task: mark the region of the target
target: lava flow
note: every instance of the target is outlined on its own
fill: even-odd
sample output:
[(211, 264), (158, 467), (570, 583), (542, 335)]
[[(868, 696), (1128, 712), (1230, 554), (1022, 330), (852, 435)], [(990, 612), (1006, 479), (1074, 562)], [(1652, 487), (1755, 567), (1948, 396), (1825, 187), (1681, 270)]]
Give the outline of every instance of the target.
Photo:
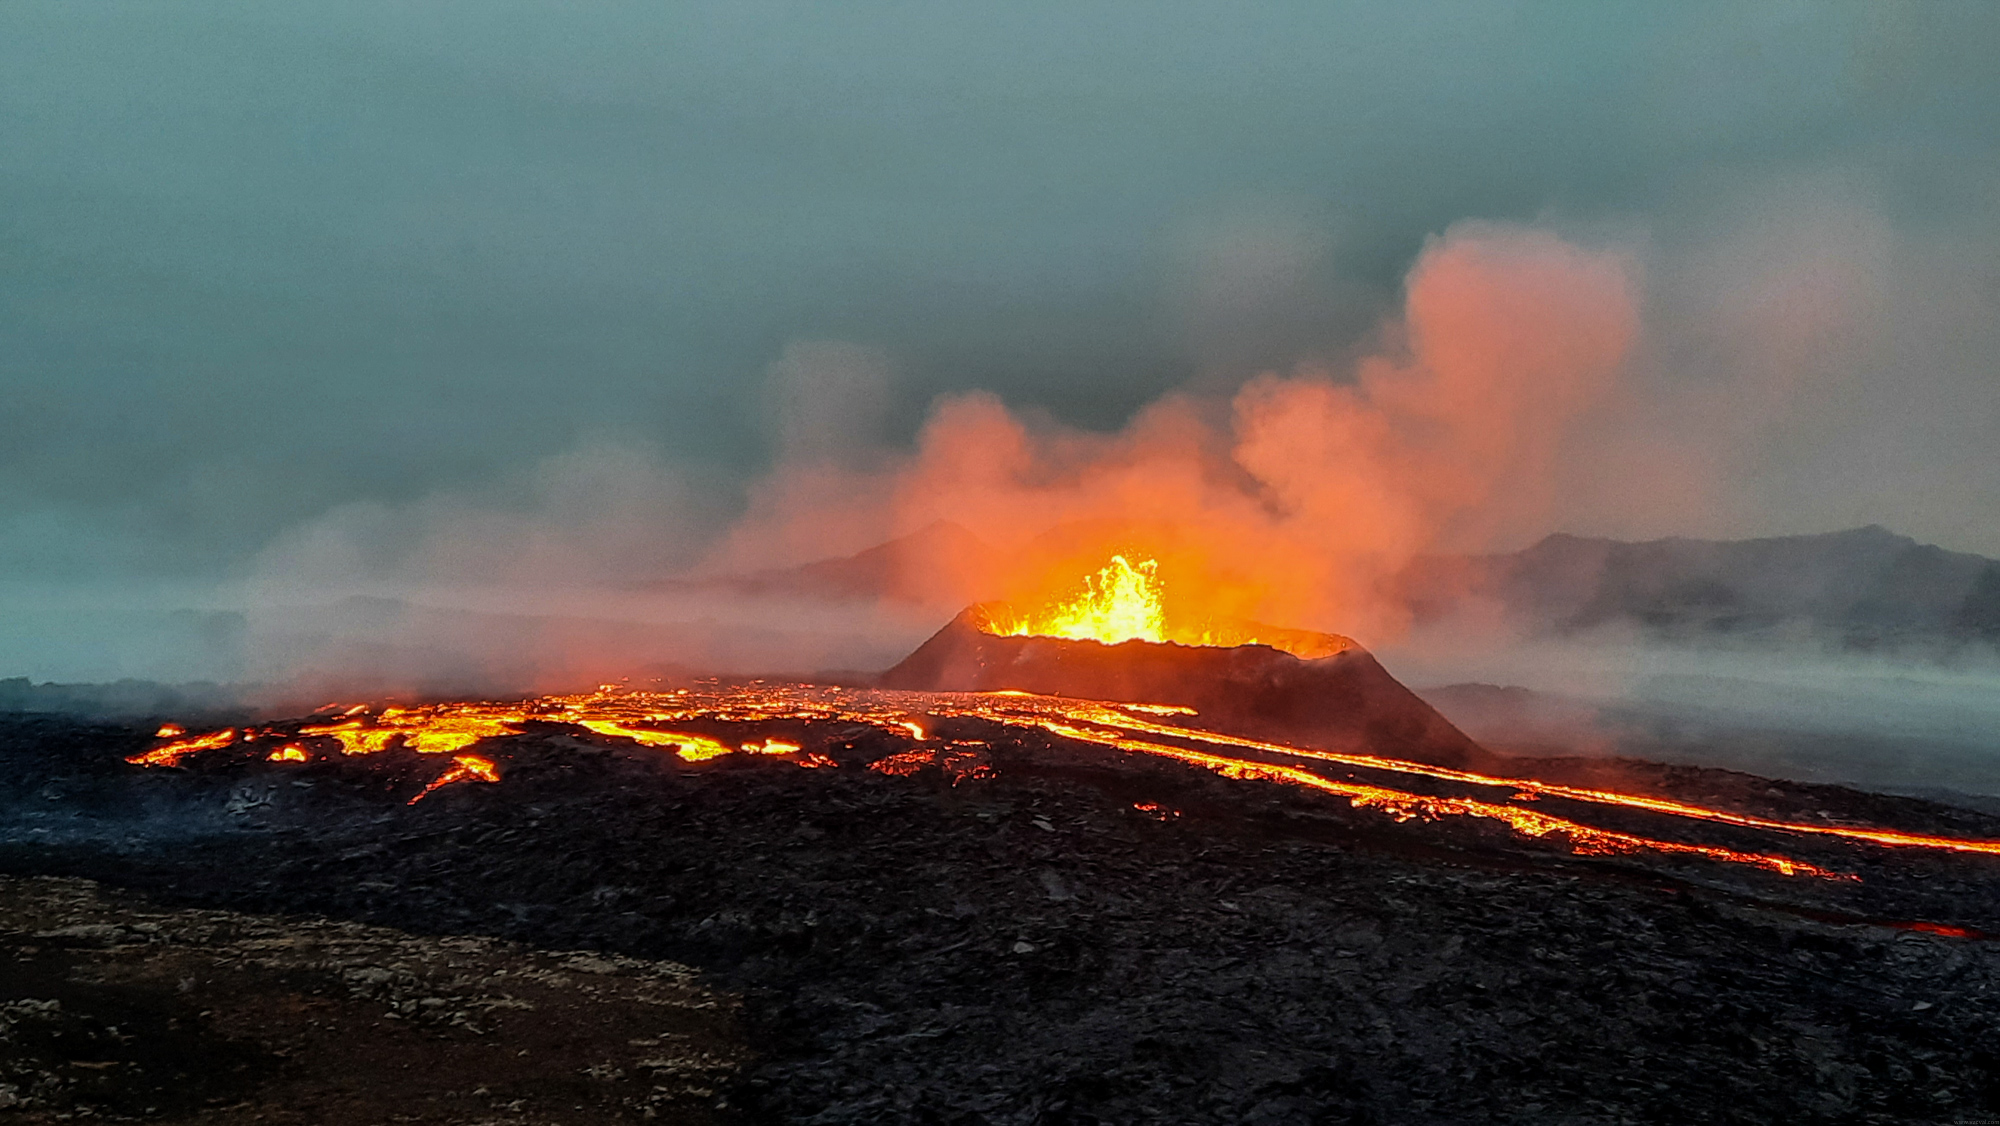
[(426, 785), (423, 790), (409, 800), (407, 804), (413, 805), (441, 787), (456, 782), (475, 780), (494, 784), (500, 780), (495, 764), (489, 759), (475, 755), (455, 755), (453, 767)]
[[(778, 738), (737, 743), (672, 729), (670, 725), (841, 722), (869, 725), (885, 733), (937, 744), (938, 724), (949, 719), (981, 720), (1013, 729), (1034, 729), (1065, 740), (1190, 763), (1229, 777), (1310, 788), (1401, 820), (1459, 816), (1495, 820), (1528, 837), (1562, 839), (1579, 854), (1650, 852), (1696, 856), (1794, 875), (1837, 878), (1840, 872), (1773, 852), (1745, 851), (1615, 831), (1527, 807), (1542, 797), (1789, 835), (1833, 837), (1879, 846), (2000, 855), (2000, 841), (1936, 837), (1890, 830), (1781, 821), (1649, 797), (1451, 770), (1414, 762), (1266, 742), (1161, 722), (1186, 710), (1162, 705), (1130, 705), (1013, 693), (923, 693), (754, 683), (658, 693), (611, 690), (509, 703), (449, 703), (350, 716), (338, 724), (276, 724), (264, 729), (226, 730), (167, 741), (130, 759), (137, 764), (172, 767), (197, 754), (225, 752), (266, 738), (282, 738), (288, 746), (330, 742), (342, 755), (373, 755), (398, 744), (424, 755), (457, 752), (476, 740), (523, 733), (529, 724), (557, 725), (662, 749), (692, 763), (733, 754), (764, 754), (814, 768), (833, 765), (826, 756)], [(1328, 765), (1495, 792), (1489, 797), (1422, 793), (1374, 781), (1327, 777)], [(455, 782), (499, 780), (492, 760), (462, 754), (421, 795)], [(931, 750), (939, 760), (949, 749), (941, 743)]]
[[(175, 724), (160, 728), (160, 743), (128, 761), (171, 768), (198, 754), (244, 755), (265, 739), (283, 744), (262, 757), (273, 763), (309, 763), (309, 747), (347, 757), (378, 756), (397, 747), (421, 755), (451, 755), (453, 764), (409, 800), (411, 804), (454, 782), (499, 782), (495, 761), (465, 751), (482, 742), (524, 735), (535, 725), (630, 741), (696, 763), (732, 755), (760, 755), (815, 769), (839, 765), (830, 755), (753, 729), (725, 739), (712, 729), (835, 722), (866, 725), (914, 745), (868, 764), (878, 773), (903, 777), (935, 765), (956, 783), (993, 777), (975, 738), (944, 739), (939, 726), (957, 719), (1038, 732), (1067, 742), (1180, 761), (1232, 778), (1307, 788), (1401, 820), (1461, 817), (1498, 821), (1525, 837), (1560, 840), (1578, 854), (1649, 853), (1698, 857), (1794, 875), (1854, 878), (1792, 856), (1631, 833), (1582, 820), (1595, 811), (1666, 818), (1683, 832), (1704, 824), (1794, 838), (1829, 838), (1864, 846), (2000, 855), (2000, 841), (1930, 836), (1888, 829), (1788, 821), (1641, 795), (1578, 787), (1375, 753), (1309, 744), (1331, 738), (1332, 727), (1311, 727), (1313, 738), (1259, 739), (1225, 730), (1185, 702), (1084, 699), (991, 682), (993, 676), (1058, 677), (1065, 692), (1079, 683), (1107, 684), (1123, 692), (1163, 669), (1201, 673), (1193, 689), (1183, 679), (1157, 682), (1235, 707), (1254, 727), (1265, 700), (1245, 709), (1226, 693), (1268, 691), (1274, 668), (1338, 705), (1306, 713), (1317, 721), (1354, 720), (1370, 705), (1402, 709), (1403, 731), (1440, 756), (1483, 752), (1442, 721), (1347, 638), (1240, 623), (1206, 623), (1191, 632), (1170, 629), (1155, 560), (1118, 556), (1084, 584), (1081, 592), (1040, 612), (1021, 613), (1000, 603), (973, 607), (884, 678), (933, 676), (920, 690), (852, 689), (752, 682), (660, 693), (601, 690), (508, 703), (468, 702), (372, 710), (360, 705), (293, 722), (189, 735)], [(981, 646), (1034, 644), (1047, 637), (1055, 652), (996, 654)], [(951, 676), (971, 677), (978, 691), (951, 690)], [(1263, 680), (1241, 680), (1245, 668), (1262, 669)], [(1533, 805), (1546, 800), (1564, 806), (1561, 815)]]

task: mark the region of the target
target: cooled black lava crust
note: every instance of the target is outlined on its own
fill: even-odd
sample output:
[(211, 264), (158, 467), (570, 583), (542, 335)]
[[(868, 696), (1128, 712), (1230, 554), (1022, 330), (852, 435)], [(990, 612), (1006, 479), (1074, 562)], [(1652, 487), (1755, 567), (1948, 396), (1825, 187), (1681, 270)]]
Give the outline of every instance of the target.
[[(1994, 944), (1857, 921), (1926, 919), (2000, 932), (2000, 865), (1990, 859), (1867, 858), (1861, 885), (1837, 885), (1644, 857), (1580, 858), (1482, 824), (1395, 822), (1306, 793), (991, 729), (979, 730), (996, 776), (953, 783), (936, 769), (889, 777), (865, 765), (910, 745), (866, 727), (793, 725), (785, 733), (835, 757), (840, 768), (811, 770), (745, 755), (689, 766), (659, 752), (543, 730), (487, 745), (507, 775), (501, 785), (455, 785), (410, 808), (416, 758), (141, 772), (118, 759), (146, 744), (144, 730), (0, 717), (0, 870), (90, 876), (179, 904), (348, 917), (422, 932), (491, 934), (547, 947), (586, 947), (688, 962), (745, 995), (756, 1062), (730, 1100), (749, 1121), (836, 1123), (1979, 1122), (2000, 1112), (2000, 955)], [(2000, 829), (1976, 815), (1924, 804), (1696, 771), (1700, 785), (1746, 787), (1793, 806), (1959, 833)]]

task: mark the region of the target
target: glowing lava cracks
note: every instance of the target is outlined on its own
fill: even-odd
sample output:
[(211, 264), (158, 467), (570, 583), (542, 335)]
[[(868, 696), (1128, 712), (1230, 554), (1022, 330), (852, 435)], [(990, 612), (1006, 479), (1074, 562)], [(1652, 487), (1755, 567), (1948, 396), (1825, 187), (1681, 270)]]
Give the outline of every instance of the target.
[[(769, 755), (805, 767), (831, 767), (831, 758), (776, 738), (736, 744), (672, 728), (694, 721), (716, 724), (835, 721), (868, 725), (919, 744), (892, 759), (945, 758), (959, 741), (936, 738), (939, 723), (958, 718), (979, 720), (1124, 752), (1174, 759), (1230, 777), (1309, 788), (1397, 819), (1465, 817), (1498, 821), (1528, 837), (1562, 840), (1578, 854), (1657, 853), (1699, 857), (1794, 875), (1847, 879), (1841, 873), (1784, 855), (1634, 835), (1528, 807), (1541, 799), (1559, 799), (1578, 808), (1622, 810), (1796, 837), (1832, 838), (1872, 846), (2000, 855), (2000, 841), (1936, 837), (1884, 829), (1791, 822), (1655, 798), (1485, 774), (1390, 758), (1257, 740), (1185, 726), (1189, 709), (1163, 705), (1121, 704), (1003, 692), (931, 693), (752, 683), (655, 693), (610, 690), (510, 703), (457, 703), (349, 714), (334, 722), (303, 722), (170, 737), (130, 761), (149, 766), (177, 766), (192, 756), (242, 752), (246, 743), (281, 740), (287, 749), (311, 744), (347, 756), (372, 756), (398, 744), (422, 754), (452, 755), (452, 764), (411, 801), (456, 782), (497, 782), (501, 775), (491, 759), (462, 752), (480, 740), (524, 733), (528, 724), (559, 725), (661, 749), (692, 762), (733, 754)], [(1463, 792), (1447, 796), (1415, 792), (1390, 783), (1399, 778), (1426, 785), (1447, 784)], [(296, 762), (306, 755), (272, 754), (273, 762)]]

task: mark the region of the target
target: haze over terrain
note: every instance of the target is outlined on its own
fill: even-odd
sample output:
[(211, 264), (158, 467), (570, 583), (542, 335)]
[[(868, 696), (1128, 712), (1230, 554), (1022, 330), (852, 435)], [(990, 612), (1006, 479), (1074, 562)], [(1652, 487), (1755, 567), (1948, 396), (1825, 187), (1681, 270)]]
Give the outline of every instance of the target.
[[(1835, 627), (1777, 631), (1802, 668), (1947, 676), (1977, 730), (1994, 687), (1976, 595), (2000, 543), (2000, 72), (2000, 8), (1926, 3), (1054, 5), (184, 3), (10, 3), (0, 22), (0, 677), (535, 686), (658, 668), (885, 668), (972, 595), (1047, 593), (1114, 549), (1143, 547), (1190, 608), (1355, 635), (1419, 683), (1471, 679), (1616, 697), (1663, 675), (1655, 637), (1614, 614), (1554, 643), (1475, 598), (1440, 628), (1408, 585), (1437, 561), (1510, 557), (1550, 535), (1735, 540), (1880, 526), (1968, 562), (1932, 584), (1949, 651), (1857, 651)], [(926, 555), (923, 598), (750, 597), (716, 577), (780, 571), (933, 530), (943, 520), (982, 546)]]

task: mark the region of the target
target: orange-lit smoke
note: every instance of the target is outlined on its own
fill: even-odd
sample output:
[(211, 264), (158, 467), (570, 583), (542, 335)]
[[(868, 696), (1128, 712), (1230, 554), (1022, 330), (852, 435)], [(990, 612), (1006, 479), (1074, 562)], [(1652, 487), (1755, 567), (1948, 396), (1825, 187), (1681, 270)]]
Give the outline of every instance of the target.
[(1402, 613), (1380, 586), (1415, 555), (1434, 550), (1475, 550), (1546, 531), (1563, 442), (1581, 418), (1611, 398), (1639, 333), (1636, 267), (1625, 252), (1583, 247), (1542, 230), (1465, 223), (1432, 241), (1408, 275), (1404, 310), (1381, 334), (1381, 346), (1350, 368), (1319, 366), (1259, 376), (1240, 389), (1228, 406), (1172, 395), (1144, 409), (1122, 432), (1106, 435), (1026, 422), (990, 394), (972, 393), (940, 399), (909, 458), (878, 472), (851, 470), (837, 495), (799, 480), (825, 466), (782, 467), (756, 494), (751, 513), (728, 537), (718, 562), (739, 568), (816, 547), (821, 555), (854, 550), (819, 533), (882, 538), (946, 520), (968, 529), (995, 549), (958, 564), (923, 592), (941, 602), (1000, 597), (1028, 607), (1059, 602), (1114, 555), (1157, 559), (1168, 618), (1233, 618), (1354, 633), (1378, 641), (1400, 629)]

